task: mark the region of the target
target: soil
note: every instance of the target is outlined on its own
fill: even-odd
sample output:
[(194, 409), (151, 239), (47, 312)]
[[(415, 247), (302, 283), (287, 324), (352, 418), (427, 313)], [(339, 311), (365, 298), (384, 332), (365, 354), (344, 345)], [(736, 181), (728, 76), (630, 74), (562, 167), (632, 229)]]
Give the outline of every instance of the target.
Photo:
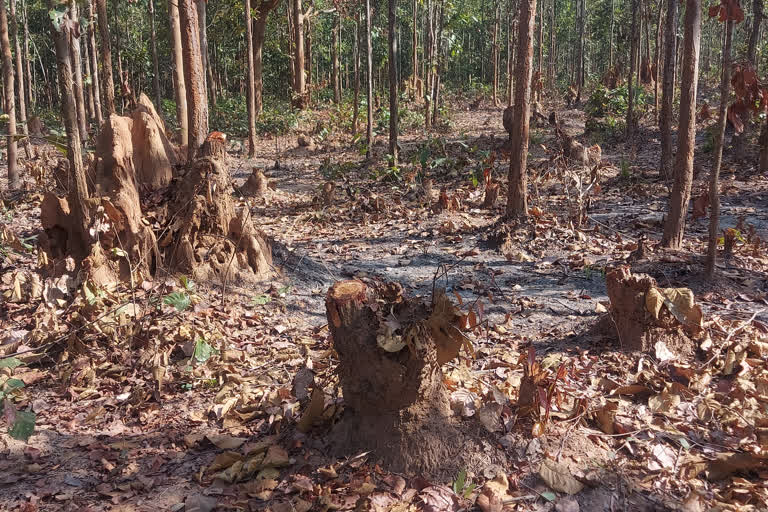
[[(138, 346), (100, 335), (67, 336), (65, 347), (13, 373), (28, 382), (26, 403), (39, 414), (35, 432), (27, 444), (0, 436), (0, 503), (15, 511), (31, 501), (41, 510), (179, 510), (195, 496), (213, 497), (223, 509), (281, 510), (280, 505), (319, 497), (299, 485), (304, 475), (327, 492), (332, 503), (356, 503), (362, 480), (386, 489), (393, 475), (365, 452), (334, 454), (330, 446), (339, 398), (334, 370), (338, 363), (328, 334), (325, 297), (335, 281), (354, 278), (399, 282), (409, 295), (428, 301), (436, 289), (444, 288), (465, 314), (474, 310), (481, 325), (473, 339), (475, 358), (463, 356), (443, 368), (452, 406), (461, 394), (473, 395), (467, 414), (443, 426), (444, 438), (419, 448), (443, 468), (428, 484), (450, 486), (457, 469), (467, 469), (466, 453), (477, 454), (469, 478), (480, 485), (500, 471), (509, 476), (519, 510), (553, 510), (555, 505), (542, 496), (550, 490), (536, 474), (543, 458), (564, 463), (587, 487), (574, 497), (584, 510), (671, 510), (680, 506), (688, 492), (671, 468), (649, 469), (648, 462), (661, 446), (678, 448), (679, 430), (665, 431), (648, 411), (647, 394), (622, 398), (616, 424), (632, 436), (603, 433), (592, 415), (619, 387), (639, 384), (651, 393), (661, 392), (685, 368), (710, 369), (697, 339), (696, 358), (662, 363), (648, 376), (651, 356), (622, 352), (616, 338), (597, 329), (609, 303), (604, 275), (614, 267), (631, 263), (633, 272), (649, 274), (663, 287), (691, 287), (707, 318), (718, 320), (707, 331), (720, 340), (750, 317), (754, 325), (768, 325), (766, 256), (745, 243), (729, 261), (720, 263), (715, 286), (701, 279), (707, 219), (689, 221), (684, 250), (673, 253), (658, 248), (667, 187), (657, 176), (658, 132), (646, 126), (634, 144), (601, 141), (600, 192), (593, 194), (584, 219), (574, 219), (568, 193), (578, 184), (548, 169), (557, 142), (553, 129), (544, 123), (532, 128), (530, 171), (532, 223), (515, 233), (502, 254), (484, 243), (504, 209), (506, 161), (488, 155), (503, 152), (502, 109), (485, 106), (469, 111), (457, 102), (448, 135), (435, 134), (426, 141), (421, 129), (408, 130), (401, 139), (403, 165), (397, 176), (385, 169), (386, 141), (376, 141), (371, 162), (362, 161), (348, 134), (335, 135), (311, 148), (300, 145), (295, 134), (260, 139), (255, 159), (237, 157), (237, 143), (231, 144), (228, 170), (237, 190), (258, 168), (270, 183), (268, 192), (250, 200), (250, 214), (272, 243), (271, 277), (259, 283), (238, 279), (198, 278), (197, 303), (185, 314), (164, 313), (155, 335)], [(222, 434), (278, 444), (290, 455), (290, 466), (280, 469), (277, 490), (258, 499), (247, 483), (226, 484), (214, 479), (206, 469), (223, 451), (204, 436)], [(515, 418), (514, 405), (524, 358), (531, 353), (554, 371), (566, 360), (574, 370), (563, 390), (568, 397), (588, 396), (590, 413), (568, 419), (567, 408), (555, 410), (542, 438), (531, 437), (534, 419)], [(751, 163), (757, 156), (749, 153), (749, 164), (726, 163), (723, 173), (721, 227), (751, 226), (752, 240), (768, 238), (768, 188)], [(326, 422), (303, 434), (293, 428), (307, 403), (291, 395), (293, 378), (302, 368), (310, 368), (325, 391)], [(0, 347), (22, 347), (17, 338), (37, 329), (39, 299), (27, 303), (5, 302), (0, 305), (0, 320), (6, 333)], [(21, 238), (39, 233), (41, 193), (31, 181), (28, 192), (15, 198), (13, 214), (4, 222)], [(219, 344), (221, 366), (175, 369), (185, 342), (184, 328)], [(692, 420), (688, 440), (696, 454), (732, 443), (737, 434), (722, 425)], [(426, 142), (430, 153), (426, 175), (449, 198), (448, 207), (436, 214), (420, 183), (420, 153)], [(584, 113), (554, 104), (566, 135), (578, 137), (586, 147), (598, 141), (584, 131)], [(11, 290), (13, 272), (37, 268), (33, 253), (2, 259), (2, 290)], [(170, 276), (133, 291), (134, 301), (148, 304), (177, 288)], [(488, 170), (501, 189), (495, 208), (483, 207), (483, 170)], [(694, 197), (704, 188), (710, 158), (701, 150), (697, 155)], [(407, 487), (422, 491), (428, 485), (417, 472), (404, 471)], [(228, 397), (237, 397), (237, 416), (217, 416)], [(643, 260), (627, 261), (643, 236), (648, 250)], [(720, 394), (736, 385), (732, 376), (718, 375)], [(323, 197), (322, 185), (331, 180), (337, 188), (330, 201)], [(151, 368), (169, 368), (158, 385)], [(52, 152), (41, 152), (44, 165), (54, 168)], [(491, 426), (479, 419), (493, 410)], [(401, 440), (381, 438), (382, 447)], [(730, 350), (724, 344), (717, 361)], [(357, 430), (375, 427), (359, 422)], [(241, 354), (229, 360), (227, 350)], [(734, 341), (745, 331), (731, 332)]]

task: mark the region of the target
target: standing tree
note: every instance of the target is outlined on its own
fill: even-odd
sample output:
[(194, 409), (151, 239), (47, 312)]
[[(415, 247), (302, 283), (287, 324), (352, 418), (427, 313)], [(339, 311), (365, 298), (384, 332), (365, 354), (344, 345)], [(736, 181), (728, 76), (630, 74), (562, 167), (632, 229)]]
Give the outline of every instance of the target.
[(79, 12), (76, 0), (70, 0), (70, 18), (78, 25), (70, 33), (71, 40), (70, 44), (72, 64), (72, 68), (74, 77), (74, 91), (75, 95), (78, 126), (80, 133), (80, 140), (84, 141), (88, 139), (87, 124), (82, 69), (80, 46), (80, 35)]
[(681, 246), (685, 229), (685, 223), (693, 178), (693, 163), (696, 129), (696, 105), (701, 26), (701, 0), (686, 0), (684, 23), (683, 56), (682, 75), (681, 79), (680, 116), (677, 143), (677, 150), (674, 171), (674, 181), (669, 201), (667, 218), (662, 239), (662, 246), (678, 250)]
[(668, 0), (665, 22), (665, 32), (663, 78), (662, 97), (660, 117), (661, 150), (660, 175), (668, 181), (672, 179), (672, 160), (673, 156), (672, 139), (672, 116), (674, 96), (674, 86), (676, 57), (677, 1)]
[(633, 138), (635, 133), (635, 125), (634, 104), (635, 100), (634, 93), (634, 85), (633, 81), (638, 63), (638, 53), (640, 45), (640, 30), (638, 26), (639, 22), (639, 6), (640, 0), (631, 0), (632, 17), (630, 35), (631, 42), (630, 49), (630, 61), (629, 72), (627, 81), (628, 93), (628, 101), (626, 123), (627, 138)]
[(254, 69), (254, 55), (252, 27), (251, 4), (251, 0), (244, 0), (244, 4), (246, 31), (247, 61), (247, 99), (248, 121), (248, 154), (249, 158), (255, 157), (256, 131), (255, 88)]
[(5, 0), (0, 0), (0, 41), (2, 56), (3, 79), (5, 102), (4, 110), (8, 117), (8, 130), (7, 147), (8, 169), (8, 185), (10, 189), (17, 189), (20, 185), (20, 179), (18, 171), (17, 162), (16, 123), (14, 88), (14, 75), (8, 27), (8, 16), (6, 11)]
[(365, 0), (366, 18), (366, 41), (367, 63), (367, 107), (366, 158), (370, 160), (373, 141), (373, 85), (372, 81), (373, 69), (373, 58), (371, 28), (371, 13), (370, 0)]
[[(115, 106), (115, 88), (112, 69), (112, 61), (108, 20), (107, 13), (106, 0), (96, 0), (98, 21), (101, 43), (101, 67), (103, 75), (103, 80), (105, 107), (108, 115), (116, 113)], [(169, 1), (169, 5), (175, 3)]]
[(341, 12), (341, 3), (339, 3), (334, 14), (334, 25), (332, 31), (332, 36), (333, 40), (332, 44), (333, 62), (332, 83), (334, 94), (334, 103), (338, 105), (341, 103), (341, 85), (340, 62)]
[(721, 77), (719, 114), (715, 143), (715, 151), (709, 186), (710, 208), (709, 239), (705, 273), (710, 280), (714, 275), (717, 253), (720, 211), (719, 186), (719, 176), (721, 168), (725, 131), (728, 111), (729, 91), (731, 79), (731, 51), (734, 23), (743, 21), (744, 14), (737, 2), (724, 2), (718, 7), (710, 8), (710, 17), (720, 15), (720, 19), (725, 21), (722, 60), (722, 72)]
[(397, 0), (388, 0), (388, 37), (389, 83), (389, 105), (390, 109), (389, 132), (389, 153), (391, 157), (391, 166), (395, 168), (398, 164), (398, 158), (399, 154), (398, 147), (398, 79), (397, 68), (398, 56), (396, 28), (396, 14)]
[[(353, 111), (352, 132), (353, 136), (357, 135), (359, 114), (360, 79), (360, 12), (357, 4), (354, 7), (354, 36), (353, 55), (354, 77), (354, 88)], [(416, 81), (416, 77), (414, 74), (414, 85)]]
[(293, 36), (294, 54), (293, 58), (294, 74), (293, 92), (294, 96), (294, 104), (302, 110), (307, 108), (306, 80), (305, 73), (305, 56), (304, 33), (304, 14), (302, 6), (302, 0), (293, 0)]
[[(25, 93), (25, 86), (23, 62), (23, 56), (21, 52), (21, 47), (19, 39), (18, 26), (15, 6), (16, 0), (10, 0), (9, 5), (10, 27), (10, 36), (13, 40), (15, 56), (16, 74), (18, 81), (16, 89), (18, 94), (19, 118), (21, 125), (21, 130), (23, 134), (28, 135)], [(27, 145), (27, 151), (29, 150)]]
[(188, 145), (188, 158), (191, 162), (196, 156), (208, 133), (208, 108), (202, 59), (200, 51), (199, 28), (197, 13), (197, 6), (195, 0), (178, 0), (182, 41), (183, 62), (187, 99), (189, 136)]
[(88, 57), (91, 62), (92, 76), (91, 74), (94, 103), (94, 114), (99, 129), (103, 123), (103, 116), (101, 102), (100, 84), (97, 59), (97, 49), (95, 31), (95, 23), (94, 0), (89, 0), (88, 5), (88, 14), (89, 18), (88, 29), (88, 43), (90, 51)]
[(511, 123), (516, 129), (510, 132), (511, 145), (510, 154), (510, 164), (508, 176), (508, 185), (509, 189), (506, 210), (506, 219), (526, 220), (527, 216), (527, 162), (529, 139), (530, 95), (532, 72), (533, 46), (537, 0), (521, 0), (520, 5), (515, 68), (514, 105), (511, 112)]
[(281, 0), (260, 0), (257, 7), (254, 8), (255, 16), (253, 23), (254, 64), (255, 104), (254, 110), (257, 117), (261, 114), (263, 107), (263, 48), (267, 21), (269, 13), (275, 9)]
[(150, 33), (151, 49), (153, 65), (153, 84), (155, 96), (155, 103), (157, 108), (160, 109), (162, 99), (160, 86), (159, 65), (156, 38), (155, 21), (154, 0), (148, 0), (148, 12), (150, 24)]
[(494, 106), (498, 106), (499, 104), (497, 94), (499, 83), (499, 72), (498, 68), (499, 62), (499, 44), (498, 39), (500, 23), (500, 6), (497, 4), (495, 8), (495, 14), (492, 38), (492, 61), (493, 75), (492, 98)]
[(51, 28), (55, 46), (58, 77), (61, 90), (61, 112), (67, 139), (67, 154), (74, 183), (69, 200), (74, 218), (80, 222), (74, 227), (79, 230), (80, 240), (85, 241), (89, 239), (90, 214), (88, 208), (88, 199), (89, 195), (86, 180), (86, 176), (82, 158), (82, 143), (79, 132), (73, 85), (73, 72), (71, 68), (70, 44), (72, 40), (70, 33), (75, 30), (79, 30), (79, 24), (69, 17), (67, 11), (55, 11), (55, 0), (48, 0), (49, 10), (57, 15), (51, 17)]

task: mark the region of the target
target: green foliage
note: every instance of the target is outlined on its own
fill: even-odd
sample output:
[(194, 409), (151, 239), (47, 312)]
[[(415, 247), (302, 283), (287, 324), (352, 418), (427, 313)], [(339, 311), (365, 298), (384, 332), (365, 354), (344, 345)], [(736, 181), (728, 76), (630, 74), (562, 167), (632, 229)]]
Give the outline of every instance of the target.
[(467, 474), (465, 469), (461, 469), (452, 484), (452, 490), (458, 495), (467, 498), (471, 495), (476, 486), (474, 483), (470, 483), (467, 479)]
[(9, 398), (24, 387), (24, 382), (18, 379), (12, 378), (8, 378), (0, 387), (0, 411), (10, 423), (8, 432), (11, 437), (18, 440), (27, 441), (34, 431), (36, 416), (34, 412), (28, 411), (17, 411)]
[[(599, 83), (593, 91), (588, 100), (585, 106), (586, 111), (590, 116), (599, 118), (606, 116), (613, 116), (626, 117), (628, 106), (628, 87), (623, 85), (615, 89), (609, 89)], [(642, 111), (649, 105), (652, 100), (642, 87), (636, 85), (634, 90), (635, 94), (634, 100), (637, 108)]]
[(163, 300), (164, 304), (174, 307), (177, 311), (182, 312), (189, 308), (191, 301), (191, 297), (187, 293), (183, 292), (174, 292), (165, 296)]
[(630, 165), (629, 161), (622, 157), (620, 161), (620, 172), (619, 177), (624, 180), (628, 180), (631, 176)]
[(264, 305), (268, 303), (272, 300), (270, 296), (265, 294), (261, 294), (256, 296), (252, 298), (252, 303), (255, 305)]
[(200, 364), (205, 363), (211, 356), (218, 352), (203, 338), (201, 337), (196, 340), (193, 356), (194, 361)]

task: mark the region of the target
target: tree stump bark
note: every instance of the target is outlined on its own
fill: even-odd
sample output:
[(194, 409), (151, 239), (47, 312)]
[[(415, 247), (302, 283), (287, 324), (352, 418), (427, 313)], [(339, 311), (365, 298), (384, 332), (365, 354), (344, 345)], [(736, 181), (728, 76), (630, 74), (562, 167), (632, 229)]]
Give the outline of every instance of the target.
[(357, 280), (334, 283), (326, 297), (327, 316), (334, 347), (339, 356), (338, 372), (345, 403), (344, 417), (336, 427), (333, 438), (338, 453), (348, 453), (372, 450), (379, 463), (392, 470), (425, 474), (454, 474), (461, 467), (476, 467), (490, 462), (493, 445), (482, 446), (482, 442), (465, 433), (457, 419), (452, 417), (448, 394), (443, 384), (442, 364), (456, 357), (464, 340), (457, 327), (460, 317), (444, 294), (436, 296), (434, 306), (403, 297), (402, 288), (396, 284), (367, 284)]
[(607, 292), (611, 305), (611, 315), (622, 349), (633, 351), (652, 351), (658, 342), (664, 342), (670, 350), (683, 356), (689, 356), (695, 352), (694, 344), (683, 329), (690, 330), (691, 326), (681, 322), (675, 316), (667, 307), (661, 307), (653, 313), (650, 306), (653, 299), (648, 294), (655, 294), (662, 301), (661, 290), (653, 278), (645, 274), (632, 274), (629, 268), (625, 266), (608, 272), (606, 279)]

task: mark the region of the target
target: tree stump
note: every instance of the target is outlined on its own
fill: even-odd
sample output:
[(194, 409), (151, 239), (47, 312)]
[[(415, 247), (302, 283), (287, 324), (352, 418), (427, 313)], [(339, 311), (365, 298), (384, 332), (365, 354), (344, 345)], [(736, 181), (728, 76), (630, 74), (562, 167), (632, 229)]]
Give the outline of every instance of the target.
[(244, 196), (255, 197), (263, 197), (267, 195), (269, 189), (268, 186), (268, 181), (261, 169), (254, 168), (252, 173), (240, 189), (240, 191)]
[(461, 468), (481, 467), (498, 458), (492, 444), (466, 433), (459, 420), (452, 416), (448, 394), (444, 386), (441, 365), (457, 356), (465, 339), (458, 330), (460, 316), (444, 294), (437, 294), (433, 306), (404, 296), (398, 284), (367, 284), (357, 280), (334, 283), (326, 297), (327, 318), (335, 349), (339, 356), (338, 372), (345, 403), (344, 415), (332, 437), (340, 455), (372, 450), (379, 463), (394, 471), (412, 472), (435, 475), (453, 475)]
[(672, 302), (664, 298), (663, 289), (658, 288), (656, 281), (646, 274), (632, 274), (629, 267), (623, 266), (609, 272), (606, 277), (607, 292), (611, 305), (611, 315), (622, 349), (633, 351), (652, 351), (658, 342), (664, 342), (670, 350), (683, 356), (693, 355), (695, 349), (694, 344), (688, 335), (696, 330), (701, 321), (701, 310), (697, 306), (688, 308), (675, 306)]

